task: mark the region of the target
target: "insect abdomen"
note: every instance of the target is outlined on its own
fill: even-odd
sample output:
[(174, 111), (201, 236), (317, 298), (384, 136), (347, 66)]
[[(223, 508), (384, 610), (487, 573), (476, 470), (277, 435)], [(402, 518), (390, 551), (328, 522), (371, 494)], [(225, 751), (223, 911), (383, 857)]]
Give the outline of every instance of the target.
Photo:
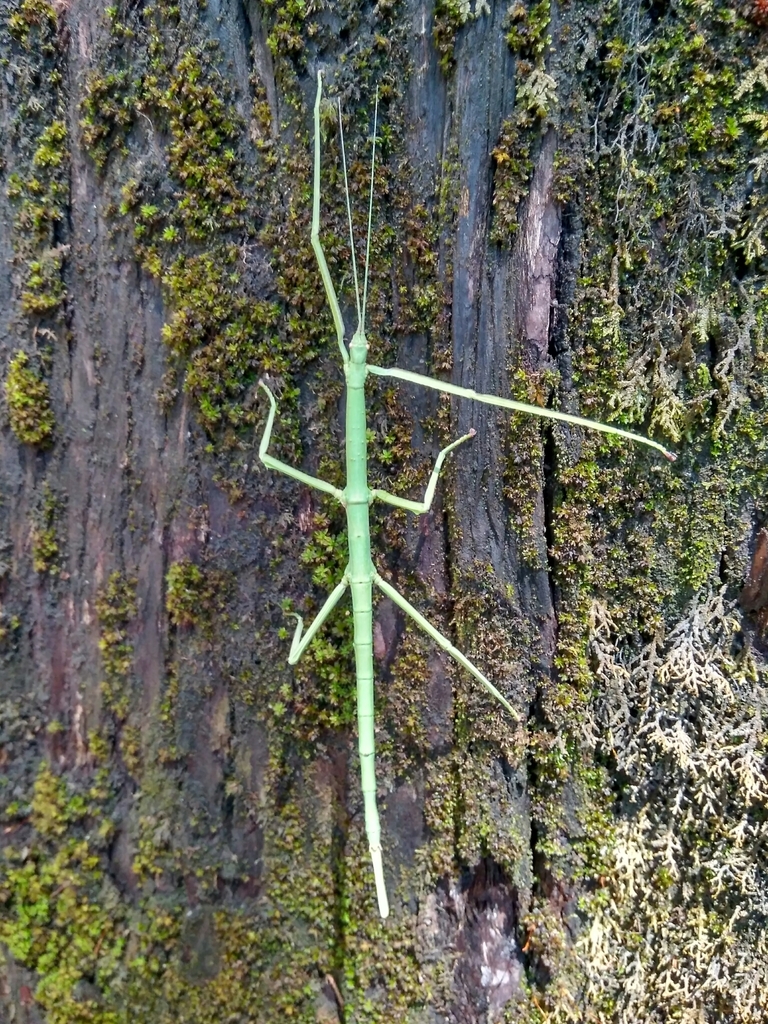
[(386, 890), (384, 885), (381, 852), (381, 832), (376, 797), (374, 716), (373, 655), (372, 644), (372, 582), (351, 582), (354, 623), (354, 642), (357, 682), (357, 710), (362, 791), (364, 803), (365, 823), (376, 880), (377, 895), (381, 916), (386, 917), (389, 912)]

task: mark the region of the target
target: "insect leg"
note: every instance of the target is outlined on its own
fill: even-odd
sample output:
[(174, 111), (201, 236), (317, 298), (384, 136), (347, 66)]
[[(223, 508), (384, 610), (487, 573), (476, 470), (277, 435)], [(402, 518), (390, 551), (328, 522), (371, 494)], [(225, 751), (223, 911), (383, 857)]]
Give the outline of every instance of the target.
[(423, 501), (419, 502), (401, 498), (386, 491), (375, 489), (371, 490), (371, 499), (378, 499), (396, 507), (405, 509), (416, 514), (426, 513), (430, 509), (434, 496), (440, 471), (447, 455), (459, 445), (475, 436), (475, 431), (473, 428), (468, 434), (464, 435), (443, 449), (439, 453), (427, 487)]
[(409, 371), (392, 368), (383, 368), (368, 364), (367, 368), (368, 372), (377, 376), (389, 377), (427, 387), (440, 392), (507, 409), (606, 433), (642, 444), (661, 452), (670, 461), (675, 461), (677, 456), (659, 443), (632, 432), (601, 422), (543, 407), (530, 405), (513, 400), (478, 392)]
[(388, 597), (420, 626), (444, 650), (477, 679), (503, 706), (512, 715), (515, 720), (519, 720), (520, 715), (490, 681), (455, 647), (433, 626), (393, 587), (375, 572), (373, 581), (384, 594)]
[(344, 365), (350, 360), (344, 341), (344, 325), (336, 294), (319, 237), (320, 205), (320, 108), (322, 92), (322, 72), (318, 70), (318, 86), (314, 110), (314, 173), (313, 206), (311, 233), (311, 242), (318, 264), (321, 276), (331, 310), (339, 347)]
[(261, 460), (267, 467), (282, 473), (307, 485), (332, 495), (339, 501), (343, 501), (343, 492), (329, 483), (302, 472), (271, 456), (267, 453), (276, 412), (276, 402), (273, 394), (264, 382), (260, 380), (259, 385), (267, 393), (270, 403), (270, 410), (259, 448), (259, 456)]
[(346, 574), (342, 580), (330, 594), (319, 612), (302, 637), (303, 618), (294, 612), (297, 623), (288, 659), (290, 665), (296, 664), (306, 648), (330, 614), (346, 590), (349, 582)]

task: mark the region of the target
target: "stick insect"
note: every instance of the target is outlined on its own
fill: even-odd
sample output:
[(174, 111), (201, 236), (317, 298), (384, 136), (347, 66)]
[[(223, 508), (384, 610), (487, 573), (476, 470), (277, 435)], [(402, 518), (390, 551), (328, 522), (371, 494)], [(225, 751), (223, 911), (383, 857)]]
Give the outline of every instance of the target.
[(340, 108), (339, 123), (358, 323), (347, 349), (342, 315), (319, 236), (320, 206), (320, 112), (323, 73), (319, 72), (314, 114), (314, 178), (311, 241), (332, 315), (346, 381), (346, 431), (345, 454), (347, 481), (343, 490), (282, 462), (267, 454), (277, 409), (275, 397), (264, 381), (259, 381), (269, 400), (270, 407), (258, 454), (265, 466), (330, 495), (345, 507), (348, 527), (349, 561), (342, 579), (328, 597), (313, 622), (303, 632), (303, 620), (299, 614), (287, 661), (295, 665), (348, 588), (352, 597), (360, 765), (366, 829), (380, 914), (385, 919), (390, 911), (383, 870), (380, 825), (377, 807), (375, 774), (372, 594), (374, 585), (479, 682), (517, 720), (519, 714), (486, 676), (379, 574), (372, 559), (369, 518), (371, 502), (380, 501), (418, 515), (430, 511), (441, 469), (448, 454), (474, 436), (474, 429), (440, 450), (422, 501), (409, 500), (367, 485), (367, 430), (364, 386), (369, 374), (414, 383), (450, 395), (599, 431), (653, 447), (672, 461), (676, 457), (657, 442), (618, 428), (564, 413), (474, 391), (405, 370), (378, 367), (367, 363), (368, 344), (365, 335), (378, 101), (375, 109), (364, 284), (360, 299)]

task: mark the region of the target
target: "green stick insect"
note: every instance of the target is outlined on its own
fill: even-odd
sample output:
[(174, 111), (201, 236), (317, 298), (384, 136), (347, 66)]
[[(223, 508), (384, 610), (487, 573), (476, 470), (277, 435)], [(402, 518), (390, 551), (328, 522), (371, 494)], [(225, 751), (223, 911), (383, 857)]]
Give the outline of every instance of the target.
[(365, 270), (362, 303), (359, 292), (343, 137), (341, 143), (358, 323), (347, 350), (344, 323), (319, 236), (320, 204), (320, 108), (322, 92), (322, 72), (318, 72), (318, 84), (314, 113), (314, 183), (311, 240), (334, 323), (346, 381), (346, 486), (343, 490), (277, 460), (267, 453), (276, 414), (276, 399), (267, 385), (259, 381), (271, 404), (259, 451), (260, 460), (268, 467), (334, 497), (347, 511), (349, 561), (343, 576), (303, 635), (303, 620), (299, 615), (288, 658), (291, 666), (297, 662), (349, 587), (352, 597), (360, 764), (366, 826), (380, 915), (385, 919), (390, 911), (383, 870), (380, 825), (376, 799), (374, 714), (372, 593), (374, 585), (489, 691), (516, 720), (520, 715), (485, 675), (378, 573), (372, 559), (369, 516), (371, 502), (378, 500), (419, 515), (429, 512), (440, 472), (447, 455), (476, 434), (473, 429), (440, 451), (421, 503), (369, 487), (367, 475), (367, 438), (364, 384), (369, 374), (410, 382), (448, 394), (610, 434), (653, 447), (672, 461), (676, 457), (657, 442), (599, 422), (474, 391), (405, 370), (383, 368), (367, 364), (368, 345), (365, 330), (378, 104), (375, 111)]

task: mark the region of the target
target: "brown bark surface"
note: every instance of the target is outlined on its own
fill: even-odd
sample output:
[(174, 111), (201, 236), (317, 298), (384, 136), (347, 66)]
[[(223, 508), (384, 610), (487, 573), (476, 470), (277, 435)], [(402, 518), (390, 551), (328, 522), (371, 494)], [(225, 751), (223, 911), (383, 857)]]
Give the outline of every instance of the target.
[[(0, 944), (0, 1017), (16, 1024), (243, 1024), (251, 1022), (761, 1021), (768, 1011), (765, 559), (768, 402), (765, 319), (768, 50), (763, 7), (685, 0), (668, 4), (277, 0), (194, 3), (0, 1), (0, 336), (4, 405), (0, 426)], [(375, 607), (378, 773), (391, 919), (378, 920), (363, 824), (357, 761), (350, 615), (344, 602), (298, 667), (286, 665), (295, 609), (309, 622), (345, 569), (344, 515), (329, 499), (263, 467), (256, 456), (266, 412), (260, 377), (280, 395), (273, 454), (343, 487), (343, 378), (328, 307), (310, 245), (312, 112), (318, 69), (324, 71), (322, 238), (350, 332), (355, 305), (334, 103), (342, 102), (358, 259), (363, 255), (374, 90), (380, 97), (368, 329), (372, 361), (646, 432), (680, 453), (674, 466), (627, 444), (377, 378), (370, 381), (371, 485), (420, 499), (438, 449), (473, 427), (477, 436), (450, 457), (432, 510), (420, 518), (376, 505), (371, 530), (378, 569), (493, 680), (522, 715), (517, 724), (385, 599)]]

